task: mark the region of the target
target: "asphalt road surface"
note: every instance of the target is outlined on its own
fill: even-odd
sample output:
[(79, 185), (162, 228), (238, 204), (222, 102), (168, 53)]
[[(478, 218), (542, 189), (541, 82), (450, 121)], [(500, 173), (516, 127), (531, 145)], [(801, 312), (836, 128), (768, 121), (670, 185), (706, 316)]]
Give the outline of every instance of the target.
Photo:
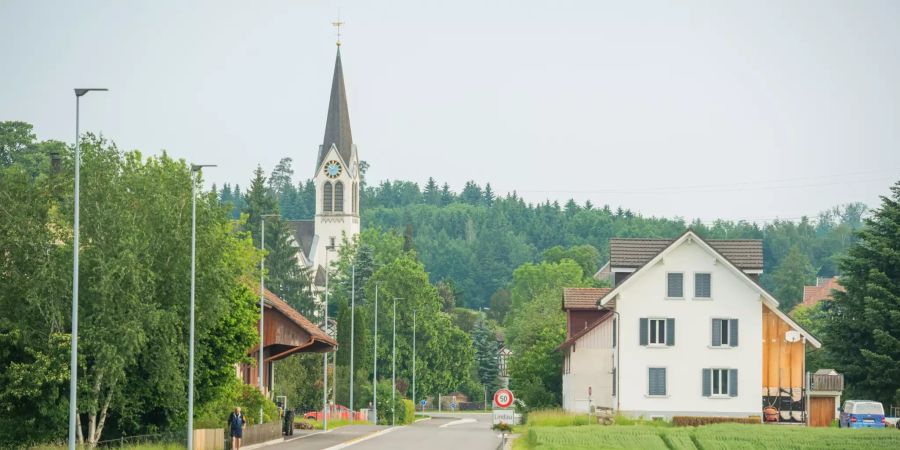
[(388, 430), (390, 427), (365, 425), (342, 427), (328, 433), (315, 433), (274, 445), (266, 446), (264, 450), (324, 450), (343, 444), (341, 448), (345, 447), (351, 450), (421, 450), (425, 449), (444, 450), (496, 450), (500, 443), (499, 434), (491, 430), (491, 414), (467, 413), (465, 414), (432, 414), (432, 418), (394, 429), (373, 437), (365, 438), (375, 432)]
[(354, 450), (420, 450), (424, 449), (445, 450), (496, 450), (500, 442), (496, 432), (491, 430), (491, 414), (433, 414), (432, 419), (421, 421), (379, 436), (354, 444), (350, 448)]

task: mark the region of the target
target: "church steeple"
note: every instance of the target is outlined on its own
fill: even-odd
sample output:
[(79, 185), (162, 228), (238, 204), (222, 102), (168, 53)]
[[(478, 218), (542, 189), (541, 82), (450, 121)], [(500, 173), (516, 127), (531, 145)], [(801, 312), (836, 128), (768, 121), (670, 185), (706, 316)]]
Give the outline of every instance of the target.
[(338, 47), (335, 65), (328, 111), (323, 144), (319, 152), (317, 167), (321, 167), (323, 160), (333, 144), (346, 164), (350, 164), (354, 153), (343, 73), (340, 52), (340, 48)]

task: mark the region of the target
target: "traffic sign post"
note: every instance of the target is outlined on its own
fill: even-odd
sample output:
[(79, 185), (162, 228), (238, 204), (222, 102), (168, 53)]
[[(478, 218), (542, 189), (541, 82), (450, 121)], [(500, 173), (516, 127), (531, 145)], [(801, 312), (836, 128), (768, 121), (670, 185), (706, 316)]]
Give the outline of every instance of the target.
[(516, 423), (515, 411), (509, 408), (514, 404), (514, 397), (512, 392), (507, 389), (500, 389), (493, 395), (493, 407), (492, 416), (494, 425), (501, 423), (512, 425)]
[(421, 405), (423, 415), (425, 413), (425, 409), (427, 402), (427, 400), (426, 399), (422, 399), (420, 403)]

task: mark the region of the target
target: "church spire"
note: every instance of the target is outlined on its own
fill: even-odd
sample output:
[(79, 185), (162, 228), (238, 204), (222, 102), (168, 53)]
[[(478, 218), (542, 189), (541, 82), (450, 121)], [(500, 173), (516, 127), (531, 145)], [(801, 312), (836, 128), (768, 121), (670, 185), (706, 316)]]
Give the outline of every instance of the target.
[(333, 144), (346, 164), (350, 164), (353, 153), (353, 147), (346, 93), (342, 68), (340, 49), (340, 40), (338, 46), (333, 78), (323, 144), (320, 149), (317, 167), (321, 165), (324, 158)]

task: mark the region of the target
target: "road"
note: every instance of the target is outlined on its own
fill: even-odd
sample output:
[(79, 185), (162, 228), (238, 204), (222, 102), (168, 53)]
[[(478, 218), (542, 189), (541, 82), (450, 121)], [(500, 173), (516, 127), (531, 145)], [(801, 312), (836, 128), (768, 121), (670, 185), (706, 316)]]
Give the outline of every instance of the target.
[[(467, 413), (465, 414), (433, 414), (431, 419), (418, 422), (388, 431), (389, 427), (361, 426), (346, 426), (329, 433), (312, 435), (265, 447), (265, 450), (325, 450), (342, 443), (351, 450), (419, 450), (423, 449), (444, 450), (496, 450), (500, 442), (497, 433), (491, 430), (491, 414)], [(373, 437), (365, 438), (380, 429), (383, 433)]]

